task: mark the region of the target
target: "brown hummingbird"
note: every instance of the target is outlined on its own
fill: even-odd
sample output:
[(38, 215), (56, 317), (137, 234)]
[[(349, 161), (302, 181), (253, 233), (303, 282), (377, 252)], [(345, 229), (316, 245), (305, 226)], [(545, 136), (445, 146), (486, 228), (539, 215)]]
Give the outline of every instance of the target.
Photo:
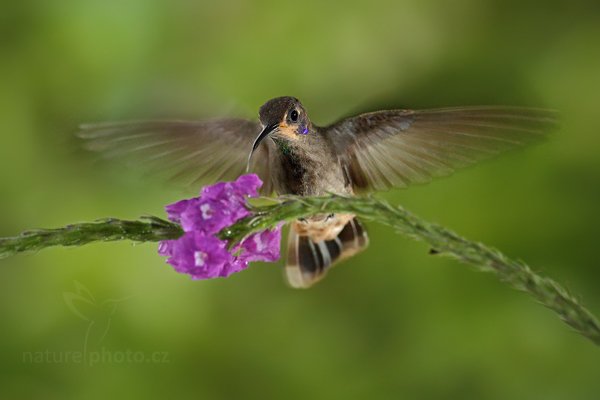
[[(456, 107), (415, 111), (402, 109), (371, 112), (343, 119), (323, 128), (312, 123), (303, 105), (295, 97), (279, 97), (270, 100), (259, 108), (259, 121), (235, 118), (223, 118), (200, 121), (138, 121), (82, 125), (80, 136), (87, 140), (87, 148), (111, 156), (133, 156), (161, 170), (169, 169), (176, 172), (170, 177), (185, 180), (188, 185), (196, 185), (203, 181), (232, 180), (247, 171), (256, 173), (263, 181), (262, 194), (317, 196), (333, 193), (350, 196), (365, 192), (407, 187), (414, 183), (424, 183), (509, 149), (526, 144), (542, 137), (555, 122), (555, 112), (541, 109), (497, 106)], [(359, 220), (353, 214), (319, 214), (291, 223), (285, 275), (291, 287), (306, 288), (319, 281), (334, 264), (365, 249), (368, 244), (368, 235)]]

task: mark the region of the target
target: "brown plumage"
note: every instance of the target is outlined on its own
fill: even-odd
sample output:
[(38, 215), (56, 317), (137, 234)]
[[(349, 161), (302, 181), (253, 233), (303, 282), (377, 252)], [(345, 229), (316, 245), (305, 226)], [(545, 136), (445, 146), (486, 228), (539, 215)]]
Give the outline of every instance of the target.
[[(267, 196), (272, 193), (311, 196), (332, 193), (347, 195), (424, 183), (507, 150), (538, 140), (555, 124), (555, 112), (541, 109), (491, 106), (449, 108), (418, 111), (408, 110), (377, 111), (343, 119), (329, 126), (321, 127), (313, 125), (299, 100), (292, 97), (280, 97), (268, 101), (259, 109), (259, 122), (233, 118), (202, 121), (147, 121), (83, 125), (79, 136), (87, 140), (87, 147), (113, 157), (124, 156), (132, 157), (160, 170), (171, 170), (173, 179), (182, 180), (188, 185), (198, 186), (201, 182), (234, 179), (247, 170), (257, 173), (264, 182), (262, 193)], [(295, 287), (308, 287), (323, 277), (331, 265), (364, 249), (368, 243), (367, 233), (355, 216), (348, 214), (327, 215), (323, 214), (292, 223), (289, 236), (286, 275), (289, 283)]]

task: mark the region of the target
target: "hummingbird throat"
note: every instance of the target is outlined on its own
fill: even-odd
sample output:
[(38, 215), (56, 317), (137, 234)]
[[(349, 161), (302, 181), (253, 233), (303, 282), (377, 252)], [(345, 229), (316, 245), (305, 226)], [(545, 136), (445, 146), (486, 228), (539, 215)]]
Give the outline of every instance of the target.
[(292, 155), (293, 151), (288, 141), (283, 139), (275, 138), (273, 138), (273, 140), (279, 150), (283, 155), (290, 156)]

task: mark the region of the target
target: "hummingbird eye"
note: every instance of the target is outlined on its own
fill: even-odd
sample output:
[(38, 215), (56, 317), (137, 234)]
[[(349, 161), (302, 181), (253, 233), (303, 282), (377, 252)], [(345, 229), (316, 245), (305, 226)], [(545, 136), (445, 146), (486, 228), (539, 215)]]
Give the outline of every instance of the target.
[(298, 120), (299, 114), (297, 110), (294, 109), (290, 112), (289, 117), (292, 122), (297, 122)]

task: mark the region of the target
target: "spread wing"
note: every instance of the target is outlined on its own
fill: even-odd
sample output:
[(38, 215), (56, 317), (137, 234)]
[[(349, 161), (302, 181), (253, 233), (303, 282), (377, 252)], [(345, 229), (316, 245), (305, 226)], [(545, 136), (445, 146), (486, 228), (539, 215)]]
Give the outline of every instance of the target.
[[(200, 121), (138, 121), (94, 124), (82, 125), (78, 136), (86, 140), (85, 147), (90, 150), (100, 152), (104, 156), (110, 158), (126, 158), (152, 171), (168, 175), (169, 179), (179, 181), (197, 190), (202, 182), (214, 182), (222, 180), (232, 180), (245, 173), (248, 156), (255, 138), (260, 132), (261, 128), (258, 123), (242, 119), (231, 118)], [(261, 192), (266, 195), (272, 193), (272, 188), (268, 165), (268, 147), (263, 143), (253, 156), (249, 171), (257, 173), (264, 182)]]
[(554, 111), (539, 109), (483, 106), (479, 107), (448, 108), (417, 111), (409, 110), (396, 110), (373, 112), (348, 118), (322, 129), (325, 135), (331, 140), (351, 182), (355, 191), (374, 190), (384, 190), (394, 187), (406, 187), (411, 184), (428, 182), (435, 177), (449, 175), (456, 169), (470, 165), (509, 149), (533, 142), (543, 137), (556, 124), (556, 115)]

